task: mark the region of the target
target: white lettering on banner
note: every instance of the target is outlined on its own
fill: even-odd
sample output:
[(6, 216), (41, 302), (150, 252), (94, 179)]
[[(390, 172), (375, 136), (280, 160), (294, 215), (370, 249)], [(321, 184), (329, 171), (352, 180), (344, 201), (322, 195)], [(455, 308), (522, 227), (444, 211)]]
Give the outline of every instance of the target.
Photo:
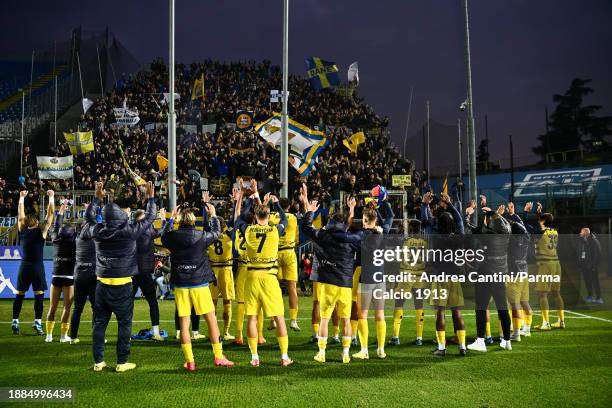
[(20, 260), (22, 259), (20, 254), (19, 247), (0, 247), (5, 249), (0, 254), (0, 260)]
[[(562, 195), (567, 196), (572, 196), (581, 195), (592, 191), (595, 182), (602, 180), (607, 180), (611, 178), (610, 176), (601, 176), (602, 168), (582, 169), (547, 172), (529, 173), (525, 175), (522, 181), (515, 182), (515, 191), (514, 195), (517, 197), (526, 196), (545, 196), (547, 192), (546, 186), (563, 187)], [(511, 189), (511, 183), (505, 183), (502, 188), (507, 189)]]
[(16, 225), (17, 221), (17, 217), (0, 217), (0, 227), (3, 228), (10, 228)]

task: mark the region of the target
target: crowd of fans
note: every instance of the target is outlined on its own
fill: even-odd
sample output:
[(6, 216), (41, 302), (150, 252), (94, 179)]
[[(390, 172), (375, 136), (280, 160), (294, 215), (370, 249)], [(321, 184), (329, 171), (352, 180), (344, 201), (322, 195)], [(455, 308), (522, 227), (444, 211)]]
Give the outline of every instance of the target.
[[(177, 123), (177, 173), (179, 201), (195, 202), (201, 187), (200, 176), (213, 183), (221, 177), (232, 183), (238, 176), (262, 180), (263, 190), (278, 191), (279, 153), (252, 130), (243, 132), (235, 130), (235, 113), (241, 110), (253, 111), (255, 123), (263, 121), (281, 108), (279, 103), (270, 103), (270, 89), (281, 89), (282, 71), (268, 61), (258, 62), (222, 63), (209, 60), (189, 65), (176, 65), (176, 91), (181, 97), (176, 101)], [(167, 68), (163, 61), (155, 60), (149, 68), (120, 81), (117, 87), (96, 102), (81, 119), (79, 130), (94, 130), (95, 152), (75, 156), (74, 180), (37, 180), (35, 157), (24, 154), (25, 186), (31, 192), (25, 205), (36, 203), (40, 193), (49, 188), (59, 191), (93, 190), (95, 180), (101, 180), (113, 191), (115, 200), (122, 200), (126, 205), (139, 206), (141, 198), (138, 190), (126, 171), (119, 152), (121, 143), (131, 169), (147, 180), (156, 180), (159, 195), (165, 191), (162, 181), (166, 179), (167, 174), (159, 169), (156, 159), (157, 154), (167, 157), (167, 106), (164, 96), (168, 88)], [(307, 79), (292, 75), (289, 79), (290, 98), (289, 113), (291, 118), (305, 125), (323, 131), (331, 144), (320, 154), (316, 167), (306, 179), (311, 191), (319, 193), (318, 200), (333, 206), (340, 198), (340, 191), (353, 192), (371, 188), (378, 184), (390, 186), (392, 174), (412, 174), (415, 187), (420, 183), (419, 173), (414, 171), (414, 163), (404, 160), (390, 143), (387, 130), (388, 120), (379, 116), (354, 91), (348, 94), (332, 90), (314, 91)], [(140, 123), (130, 128), (114, 126), (113, 109), (124, 106), (138, 111)], [(6, 191), (3, 186), (0, 192), (0, 214), (15, 215), (14, 191)], [(363, 131), (368, 135), (356, 154), (352, 153), (341, 142), (356, 131)], [(203, 73), (205, 78), (205, 97), (191, 101), (192, 85)], [(217, 124), (215, 133), (184, 131), (182, 124)], [(305, 180), (291, 169), (289, 187), (292, 192)], [(67, 145), (63, 142), (49, 154), (62, 156), (70, 153)], [(418, 189), (412, 187), (410, 195), (418, 196)]]

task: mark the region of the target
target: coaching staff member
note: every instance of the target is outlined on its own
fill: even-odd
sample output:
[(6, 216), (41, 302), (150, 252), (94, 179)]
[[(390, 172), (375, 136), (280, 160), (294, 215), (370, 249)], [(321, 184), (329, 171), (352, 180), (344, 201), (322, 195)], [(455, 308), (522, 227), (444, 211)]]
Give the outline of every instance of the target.
[[(138, 223), (130, 224), (126, 213), (117, 205), (113, 203), (109, 203), (103, 206), (101, 211), (102, 221), (91, 227), (91, 235), (95, 244), (96, 258), (96, 272), (98, 283), (96, 288), (94, 310), (93, 341), (94, 371), (102, 371), (106, 366), (104, 359), (104, 344), (105, 332), (112, 313), (116, 315), (118, 322), (117, 357), (117, 364), (116, 371), (121, 372), (136, 368), (136, 365), (127, 361), (130, 353), (130, 338), (132, 326), (133, 310), (132, 277), (138, 273), (138, 269), (136, 253), (136, 241), (149, 227), (157, 216), (156, 206), (153, 198), (154, 194), (153, 184), (149, 182), (144, 189), (148, 201), (144, 220)], [(96, 222), (91, 219), (92, 213), (96, 212), (105, 196), (102, 183), (97, 181), (94, 200), (86, 212), (89, 222)]]

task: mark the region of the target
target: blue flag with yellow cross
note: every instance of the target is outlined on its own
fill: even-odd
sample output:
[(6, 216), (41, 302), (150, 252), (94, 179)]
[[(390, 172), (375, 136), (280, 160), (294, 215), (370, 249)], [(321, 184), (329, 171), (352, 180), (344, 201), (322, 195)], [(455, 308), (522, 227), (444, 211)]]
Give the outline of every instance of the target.
[(306, 57), (305, 61), (307, 72), (307, 76), (313, 88), (317, 91), (332, 86), (336, 86), (340, 85), (340, 79), (337, 66), (334, 62), (326, 61), (318, 57)]

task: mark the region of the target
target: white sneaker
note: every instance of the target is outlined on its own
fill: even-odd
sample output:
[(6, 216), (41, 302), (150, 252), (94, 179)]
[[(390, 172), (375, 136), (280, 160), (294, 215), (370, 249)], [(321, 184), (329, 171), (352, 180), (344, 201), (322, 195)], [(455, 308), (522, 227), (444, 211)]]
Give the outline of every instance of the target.
[(520, 331), (518, 332), (516, 332), (512, 333), (511, 338), (512, 341), (515, 341), (520, 342), (521, 340), (521, 335)]
[(51, 343), (53, 340), (53, 336), (51, 334), (47, 334), (49, 335), (46, 335), (45, 342), (47, 343)]
[(484, 338), (477, 338), (474, 342), (468, 345), (467, 348), (469, 350), (481, 352), (486, 352), (487, 350), (486, 345), (484, 341)]
[(301, 330), (298, 324), (297, 320), (292, 320), (290, 323), (290, 329), (294, 330), (295, 331), (299, 331)]
[(512, 350), (511, 341), (509, 340), (507, 341), (503, 339), (501, 339), (500, 342), (500, 348), (504, 349), (508, 351), (510, 351)]
[(60, 337), (60, 343), (69, 343), (71, 342), (71, 338), (70, 337), (66, 335), (67, 336), (64, 336)]

